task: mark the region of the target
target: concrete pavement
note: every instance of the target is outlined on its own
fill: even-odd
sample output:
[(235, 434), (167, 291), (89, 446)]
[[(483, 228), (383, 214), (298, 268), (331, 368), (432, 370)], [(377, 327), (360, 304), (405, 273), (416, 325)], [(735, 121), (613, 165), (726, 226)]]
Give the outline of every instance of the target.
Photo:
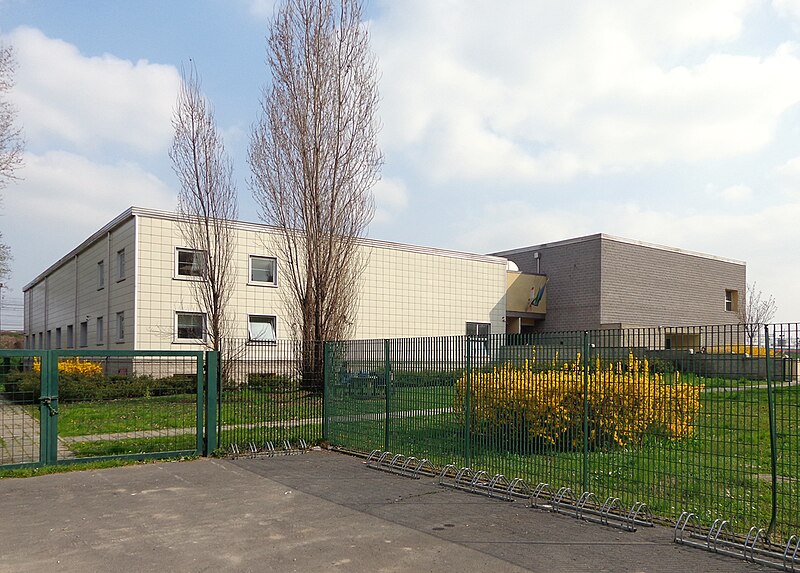
[(635, 534), (526, 508), (522, 502), (505, 502), (441, 487), (432, 479), (414, 480), (368, 469), (359, 459), (328, 451), (266, 459), (214, 460), (149, 464), (0, 481), (0, 572), (53, 571), (79, 572), (100, 571), (242, 571), (311, 572), (335, 570), (356, 572), (445, 571), (581, 571), (658, 572), (691, 571), (739, 573), (764, 570), (744, 562), (673, 544), (671, 528), (639, 529)]

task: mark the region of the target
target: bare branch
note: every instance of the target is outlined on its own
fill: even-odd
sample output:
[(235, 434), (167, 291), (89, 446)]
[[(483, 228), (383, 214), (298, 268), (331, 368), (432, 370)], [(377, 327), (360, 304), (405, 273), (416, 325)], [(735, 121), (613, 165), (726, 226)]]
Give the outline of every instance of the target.
[(182, 73), (182, 83), (173, 117), (174, 138), (169, 154), (181, 185), (178, 200), (179, 227), (186, 247), (204, 253), (204, 266), (202, 280), (192, 281), (197, 306), (207, 315), (207, 345), (216, 350), (220, 350), (224, 339), (230, 335), (233, 325), (225, 313), (234, 289), (234, 272), (232, 265), (235, 242), (234, 231), (229, 223), (238, 217), (238, 202), (232, 172), (232, 164), (225, 150), (223, 140), (216, 127), (213, 111), (201, 92), (200, 80), (193, 64), (187, 72)]
[(743, 299), (740, 303), (738, 309), (738, 315), (740, 324), (742, 324), (751, 347), (759, 332), (760, 328), (764, 325), (769, 323), (773, 319), (777, 309), (776, 301), (772, 295), (765, 295), (757, 286), (757, 282), (748, 283)]
[[(8, 99), (8, 93), (15, 83), (13, 78), (16, 65), (13, 50), (10, 46), (0, 44), (0, 191), (16, 178), (15, 172), (22, 166), (23, 160), (24, 143), (21, 133), (21, 129), (15, 124), (16, 116), (16, 110)], [(13, 258), (8, 246), (0, 241), (0, 281), (8, 278), (11, 273), (10, 265)]]
[[(267, 61), (272, 73), (271, 91), (263, 93), (261, 117), (252, 134), (249, 153), (254, 197), (261, 207), (260, 218), (281, 230), (284, 283), (289, 290), (289, 307), (304, 343), (341, 339), (348, 333), (357, 302), (357, 282), (364, 265), (357, 248), (357, 239), (363, 236), (375, 210), (371, 188), (378, 179), (383, 159), (376, 142), (379, 125), (377, 118), (378, 97), (376, 60), (369, 50), (369, 35), (362, 22), (361, 0), (285, 0), (278, 10), (270, 29)], [(308, 366), (313, 370), (322, 366), (314, 363)]]

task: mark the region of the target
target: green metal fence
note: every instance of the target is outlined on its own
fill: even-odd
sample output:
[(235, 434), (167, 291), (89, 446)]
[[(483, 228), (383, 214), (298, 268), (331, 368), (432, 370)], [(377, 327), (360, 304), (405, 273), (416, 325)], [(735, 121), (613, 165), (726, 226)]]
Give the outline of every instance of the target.
[(233, 444), (262, 446), (268, 442), (279, 443), (285, 440), (295, 443), (302, 439), (309, 443), (320, 440), (322, 431), (323, 365), (321, 361), (316, 369), (304, 364), (303, 357), (312, 357), (317, 346), (321, 357), (321, 345), (315, 344), (304, 352), (301, 344), (295, 341), (253, 342), (243, 339), (227, 340), (223, 351), (219, 377), (220, 393), (218, 420), (219, 447), (227, 448)]
[(708, 526), (716, 518), (728, 519), (738, 532), (754, 526), (768, 528), (774, 541), (800, 532), (798, 426), (798, 324), (751, 329), (744, 326), (720, 326), (589, 331), (492, 336), (360, 341), (326, 344), (324, 437), (336, 446), (366, 453), (375, 449), (427, 458), (439, 466), (452, 463), (528, 481), (621, 498), (627, 505), (644, 501), (660, 518), (675, 521), (683, 511), (694, 511)]
[(214, 377), (217, 359), (216, 353), (172, 351), (1, 350), (0, 355), (0, 468), (10, 468), (104, 459), (162, 457), (207, 453), (215, 448), (216, 385), (207, 388), (206, 370)]

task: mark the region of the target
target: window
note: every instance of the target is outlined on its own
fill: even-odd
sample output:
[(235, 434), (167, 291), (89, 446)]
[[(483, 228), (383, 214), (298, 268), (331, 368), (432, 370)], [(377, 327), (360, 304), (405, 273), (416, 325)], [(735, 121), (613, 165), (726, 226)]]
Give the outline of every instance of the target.
[(38, 335), (38, 341), (39, 339), (38, 347), (39, 349), (43, 349), (44, 347), (44, 334), (41, 330)]
[(46, 344), (45, 348), (47, 349), (51, 349), (52, 347), (51, 345), (52, 341), (51, 330), (47, 330), (46, 337)]
[(248, 315), (248, 326), (249, 340), (255, 342), (276, 342), (276, 317), (272, 315)]
[(277, 282), (277, 262), (275, 258), (250, 255), (249, 259), (250, 267), (249, 276), (251, 284), (268, 285), (276, 286)]
[(74, 348), (74, 328), (71, 324), (67, 325), (66, 340), (66, 348)]
[(102, 316), (96, 319), (96, 345), (103, 345), (104, 333), (104, 321)]
[(126, 275), (125, 262), (125, 249), (122, 249), (117, 252), (117, 261), (118, 277), (118, 281), (124, 280)]
[(201, 313), (176, 312), (176, 341), (205, 341), (205, 315)]
[(732, 312), (738, 312), (738, 290), (729, 290), (725, 289), (725, 310)]
[(203, 251), (180, 248), (176, 250), (176, 277), (203, 277), (205, 270), (205, 254)]
[(55, 329), (55, 348), (57, 349), (61, 349), (62, 347), (62, 329), (59, 327)]
[(117, 327), (116, 332), (116, 340), (119, 342), (124, 341), (125, 335), (124, 312), (116, 312), (116, 323)]
[(470, 322), (466, 322), (466, 336), (487, 337), (490, 333), (490, 323)]
[(86, 347), (88, 344), (88, 321), (80, 322), (79, 331), (79, 343), (80, 347)]
[(105, 274), (104, 261), (97, 262), (97, 289), (99, 290), (104, 288), (105, 284)]

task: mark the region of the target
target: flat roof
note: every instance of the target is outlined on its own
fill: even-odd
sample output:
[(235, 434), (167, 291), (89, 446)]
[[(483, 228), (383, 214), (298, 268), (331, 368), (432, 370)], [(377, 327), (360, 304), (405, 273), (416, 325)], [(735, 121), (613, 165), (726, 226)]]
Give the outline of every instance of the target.
[(590, 235), (535, 245), (492, 253), (493, 255), (502, 257), (542, 249), (569, 245), (598, 240), (605, 240), (628, 244), (680, 254), (744, 266), (747, 264), (744, 261), (698, 252), (642, 241), (620, 237), (603, 233), (598, 233)]
[[(23, 287), (23, 292), (29, 290), (48, 275), (105, 235), (135, 216), (172, 220), (178, 220), (178, 215), (173, 212), (132, 206), (107, 223), (70, 251), (48, 267), (31, 281)], [(432, 247), (414, 245), (362, 237), (357, 240), (360, 244), (370, 247), (417, 253), (490, 263), (506, 265), (508, 260), (496, 255), (479, 254)], [(276, 227), (260, 223), (248, 222), (235, 220), (229, 223), (236, 229), (258, 232), (268, 232), (277, 233), (281, 231)]]

